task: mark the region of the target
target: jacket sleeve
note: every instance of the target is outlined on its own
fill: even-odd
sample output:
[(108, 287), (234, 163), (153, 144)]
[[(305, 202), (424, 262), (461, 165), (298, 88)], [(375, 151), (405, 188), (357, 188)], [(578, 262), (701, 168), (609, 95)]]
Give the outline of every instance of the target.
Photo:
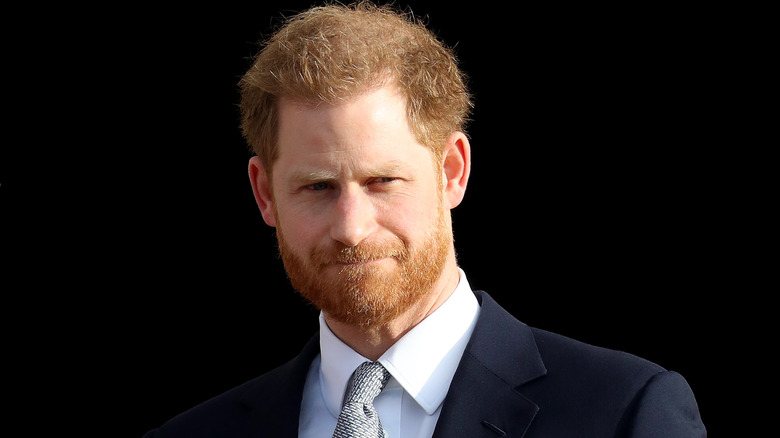
[(701, 419), (697, 403), (690, 387), (683, 377), (676, 372), (664, 371), (653, 376), (636, 396), (623, 421), (623, 433), (618, 433), (619, 437), (640, 438), (660, 437), (671, 438), (707, 438), (706, 429)]

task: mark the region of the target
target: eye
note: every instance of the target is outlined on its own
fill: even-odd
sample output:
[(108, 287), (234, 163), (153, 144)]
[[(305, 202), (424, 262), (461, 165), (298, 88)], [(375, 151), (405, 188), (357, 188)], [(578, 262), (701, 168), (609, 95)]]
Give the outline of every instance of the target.
[(398, 178), (392, 177), (379, 177), (377, 178), (376, 178), (371, 182), (376, 183), (389, 183), (394, 181)]
[(310, 184), (306, 186), (306, 189), (313, 191), (321, 191), (329, 189), (331, 186), (329, 183), (325, 182), (315, 182), (317, 183)]

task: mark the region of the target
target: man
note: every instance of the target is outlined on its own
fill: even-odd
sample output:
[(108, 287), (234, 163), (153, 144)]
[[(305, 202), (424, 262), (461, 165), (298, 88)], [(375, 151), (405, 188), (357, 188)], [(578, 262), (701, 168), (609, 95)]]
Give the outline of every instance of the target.
[(706, 437), (693, 394), (682, 376), (634, 356), (591, 346), (524, 325), (506, 312), (486, 293), (471, 290), (465, 273), (457, 266), (449, 211), (462, 201), (471, 172), (470, 142), (463, 130), (471, 108), (471, 100), (452, 53), (419, 23), (390, 9), (365, 4), (317, 7), (291, 18), (267, 43), (241, 81), (242, 130), (256, 155), (249, 162), (249, 178), (264, 221), (276, 229), (281, 257), (293, 287), (320, 309), (320, 331), (298, 356), (283, 366), (201, 404), (149, 432), (146, 437), (497, 437)]

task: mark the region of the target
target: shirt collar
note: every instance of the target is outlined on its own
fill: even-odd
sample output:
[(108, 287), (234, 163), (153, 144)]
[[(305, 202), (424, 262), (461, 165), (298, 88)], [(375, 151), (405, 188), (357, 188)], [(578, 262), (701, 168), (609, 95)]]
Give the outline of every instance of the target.
[[(479, 311), (479, 306), (463, 271), (459, 269), (460, 281), (453, 294), (435, 311), (408, 332), (380, 357), (379, 361), (412, 398), (430, 415), (434, 413), (444, 400), (464, 350), (474, 328)], [(328, 409), (334, 417), (338, 417), (348, 381), (357, 366), (368, 359), (357, 353), (334, 335), (320, 314), (321, 379), (323, 396)]]

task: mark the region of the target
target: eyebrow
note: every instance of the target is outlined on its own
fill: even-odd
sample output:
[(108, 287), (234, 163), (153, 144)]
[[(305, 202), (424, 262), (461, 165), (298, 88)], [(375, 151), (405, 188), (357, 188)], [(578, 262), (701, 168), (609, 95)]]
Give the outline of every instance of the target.
[[(287, 180), (299, 184), (305, 184), (309, 183), (335, 181), (339, 179), (341, 172), (324, 169), (310, 168), (303, 168), (292, 171)], [(394, 160), (375, 168), (362, 170), (357, 171), (360, 178), (372, 178), (386, 176), (393, 176), (403, 172), (409, 168), (409, 164)]]

